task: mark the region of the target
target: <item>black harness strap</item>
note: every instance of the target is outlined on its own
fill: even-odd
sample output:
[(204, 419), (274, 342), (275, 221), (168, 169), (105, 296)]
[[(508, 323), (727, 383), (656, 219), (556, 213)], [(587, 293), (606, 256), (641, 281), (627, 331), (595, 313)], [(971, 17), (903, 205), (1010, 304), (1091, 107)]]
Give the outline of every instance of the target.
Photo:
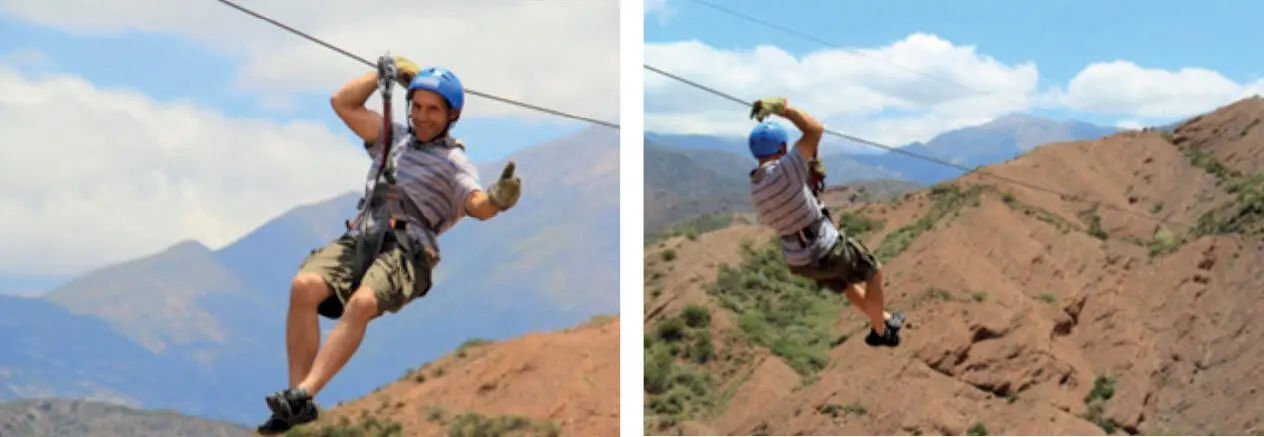
[[(408, 217), (405, 213), (405, 202), (396, 184), (395, 167), (391, 158), (392, 148), (395, 142), (391, 108), (393, 80), (398, 76), (393, 58), (388, 55), (379, 58), (377, 75), (379, 88), (383, 102), (383, 127), (381, 133), (382, 149), (379, 162), (374, 176), (374, 183), (367, 194), (357, 203), (358, 215), (353, 219), (345, 222), (349, 234), (354, 228), (359, 230), (354, 239), (354, 257), (351, 268), (351, 292), (360, 287), (364, 274), (380, 254), (395, 247), (399, 247), (409, 259), (420, 255), (407, 232)], [(330, 319), (340, 319), (345, 306), (337, 296), (331, 296), (321, 303), (317, 312)], [(385, 203), (388, 218), (389, 230), (367, 229), (363, 225), (374, 210)]]
[(813, 157), (809, 162), (810, 175), (809, 180), (811, 192), (821, 206), (821, 212), (826, 218), (832, 222), (829, 211), (824, 202), (820, 198), (820, 194), (826, 187), (825, 181), (826, 175), (822, 172), (818, 172), (812, 164), (821, 162), (818, 155), (819, 153), (814, 153)]

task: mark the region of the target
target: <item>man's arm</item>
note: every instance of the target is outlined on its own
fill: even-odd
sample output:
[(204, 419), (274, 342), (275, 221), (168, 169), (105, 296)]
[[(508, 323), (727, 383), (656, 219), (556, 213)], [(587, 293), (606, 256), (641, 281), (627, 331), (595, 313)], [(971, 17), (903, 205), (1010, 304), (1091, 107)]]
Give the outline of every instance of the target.
[(804, 112), (787, 104), (784, 108), (780, 115), (785, 118), (791, 121), (802, 134), (801, 138), (796, 142), (795, 147), (803, 157), (807, 160), (813, 159), (817, 154), (820, 141), (823, 135), (824, 127), (821, 123), (811, 116)]
[(331, 98), (331, 106), (346, 125), (368, 144), (376, 143), (381, 136), (383, 125), (383, 116), (378, 112), (368, 109), (365, 104), (369, 98), (378, 88), (376, 72), (370, 72), (349, 82), (336, 92)]
[(490, 201), (490, 197), (481, 188), (470, 192), (465, 201), (465, 209), (468, 215), (483, 221), (493, 218), (500, 212)]

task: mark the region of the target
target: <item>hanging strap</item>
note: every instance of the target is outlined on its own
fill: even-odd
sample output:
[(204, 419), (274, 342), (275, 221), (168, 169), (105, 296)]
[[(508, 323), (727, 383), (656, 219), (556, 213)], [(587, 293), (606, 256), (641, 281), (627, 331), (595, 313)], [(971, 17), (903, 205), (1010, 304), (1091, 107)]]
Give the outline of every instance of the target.
[(396, 178), (391, 152), (395, 141), (392, 120), (392, 100), (394, 79), (398, 76), (398, 70), (393, 57), (388, 54), (380, 57), (377, 66), (377, 82), (383, 105), (382, 114), (383, 126), (379, 137), (383, 146), (381, 150), (378, 165), (374, 174), (373, 183), (364, 197), (361, 198), (357, 206), (359, 211), (355, 219), (345, 222), (348, 230), (355, 228), (378, 204), (379, 196), (386, 197), (390, 224), (391, 229), (401, 229), (406, 221), (401, 208), (392, 204), (399, 200), (399, 196), (394, 194)]

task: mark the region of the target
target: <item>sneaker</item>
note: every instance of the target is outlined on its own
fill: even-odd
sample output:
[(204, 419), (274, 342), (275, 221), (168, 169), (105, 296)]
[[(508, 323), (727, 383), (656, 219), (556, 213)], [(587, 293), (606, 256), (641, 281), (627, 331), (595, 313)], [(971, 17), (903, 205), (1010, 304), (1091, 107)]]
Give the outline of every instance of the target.
[(904, 313), (891, 313), (891, 318), (884, 320), (885, 329), (883, 335), (878, 335), (874, 329), (871, 329), (869, 335), (865, 338), (865, 343), (872, 347), (884, 346), (893, 347), (900, 345), (899, 331), (903, 326), (905, 319)]
[(257, 433), (261, 435), (276, 435), (283, 434), (294, 427), (285, 421), (280, 419), (274, 414), (266, 421), (257, 427)]
[(898, 329), (887, 328), (883, 335), (879, 335), (875, 330), (871, 329), (869, 334), (865, 340), (866, 344), (872, 347), (877, 347), (881, 346), (894, 347), (899, 345), (900, 341)]
[[(318, 408), (310, 394), (301, 389), (287, 389), (287, 390), (270, 395), (265, 399), (273, 415), (265, 425), (277, 421), (292, 427), (315, 421), (318, 417)], [(273, 429), (280, 424), (272, 424)]]
[(896, 312), (891, 314), (891, 318), (886, 320), (885, 324), (888, 329), (893, 329), (897, 330), (901, 329), (905, 321), (905, 317), (903, 313)]

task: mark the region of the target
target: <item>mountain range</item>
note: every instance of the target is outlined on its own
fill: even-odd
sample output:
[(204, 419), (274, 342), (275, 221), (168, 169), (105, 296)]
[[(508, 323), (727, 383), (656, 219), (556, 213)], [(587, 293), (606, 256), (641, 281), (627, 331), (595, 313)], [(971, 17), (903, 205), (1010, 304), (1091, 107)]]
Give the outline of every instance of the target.
[[(261, 397), (287, 384), (283, 329), (291, 279), (302, 258), (341, 233), (361, 193), (349, 191), (309, 205), (300, 205), (224, 247), (213, 250), (196, 241), (183, 241), (158, 253), (86, 272), (35, 298), (0, 295), (0, 401), (36, 397), (61, 397), (108, 401), (139, 408), (171, 409), (187, 414), (254, 425), (267, 412)], [(468, 218), (440, 238), (444, 258), (435, 271), (435, 286), (429, 295), (400, 312), (375, 320), (357, 354), (319, 396), (318, 401), (332, 403), (357, 397), (473, 338), (498, 339), (572, 326), (599, 314), (618, 314), (618, 194), (619, 172), (617, 131), (595, 126), (561, 139), (520, 150), (512, 156), (525, 187), (517, 207), (485, 223)], [(501, 170), (504, 160), (479, 164), (484, 185)]]
[[(750, 211), (746, 175), (756, 162), (748, 154), (744, 139), (699, 135), (682, 135), (647, 132), (645, 136), (645, 212), (647, 232), (658, 232), (694, 215)], [(903, 146), (899, 150), (970, 168), (1000, 163), (1022, 155), (1042, 145), (1104, 137), (1120, 130), (1077, 121), (1058, 121), (1015, 113), (981, 125), (963, 128), (939, 134), (926, 143), (913, 143)], [(898, 180), (921, 186), (931, 185), (964, 175), (961, 170), (894, 151), (871, 154), (852, 154), (841, 152), (840, 140), (827, 136), (822, 142), (820, 158), (825, 164), (828, 184), (855, 184), (863, 181)]]

